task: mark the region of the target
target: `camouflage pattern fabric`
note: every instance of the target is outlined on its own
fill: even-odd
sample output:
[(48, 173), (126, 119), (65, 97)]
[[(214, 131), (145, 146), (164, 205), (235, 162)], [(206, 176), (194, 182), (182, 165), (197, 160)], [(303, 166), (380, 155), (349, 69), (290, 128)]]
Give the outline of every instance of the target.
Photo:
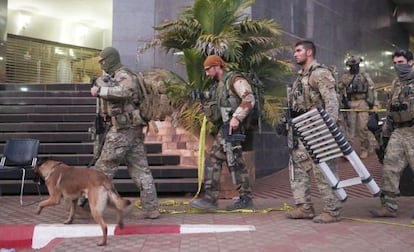
[(105, 139), (101, 154), (95, 165), (95, 169), (99, 170), (103, 172), (112, 179), (116, 170), (122, 161), (125, 161), (130, 176), (140, 191), (140, 195), (143, 208), (149, 212), (158, 208), (158, 202), (156, 190), (151, 171), (149, 168), (144, 142), (143, 128), (140, 126), (134, 126), (129, 113), (136, 109), (133, 101), (136, 97), (136, 87), (133, 75), (121, 68), (120, 70), (115, 71), (113, 79), (104, 86), (102, 86), (99, 95), (102, 106), (101, 114), (107, 121), (111, 121), (112, 123)]
[[(206, 166), (204, 186), (205, 190), (205, 198), (212, 202), (216, 202), (219, 196), (219, 191), (221, 171), (222, 171), (223, 162), (227, 162), (226, 155), (224, 151), (221, 143), (223, 139), (222, 131), (221, 128), (215, 138), (210, 150), (208, 157), (206, 161)], [(242, 152), (235, 154), (236, 163), (237, 163), (235, 172), (237, 184), (237, 189), (241, 195), (239, 196), (245, 195), (251, 197), (251, 189), (248, 171), (242, 156)]]
[(307, 69), (299, 71), (299, 76), (293, 84), (291, 93), (292, 95), (291, 99), (289, 99), (292, 103), (292, 110), (298, 112), (305, 112), (317, 107), (318, 106), (323, 106), (326, 111), (333, 121), (338, 120), (339, 102), (338, 104), (337, 94), (335, 90), (336, 82), (331, 72), (327, 68), (321, 67), (321, 65), (314, 60)]
[[(368, 73), (363, 73), (361, 72), (355, 75), (346, 72), (341, 78), (338, 84), (339, 93), (345, 95), (348, 99), (349, 109), (369, 109), (369, 102), (374, 106), (378, 106), (377, 93), (375, 89), (375, 85)], [(367, 125), (369, 115), (368, 112), (342, 112), (344, 113), (348, 113), (348, 121), (344, 124), (341, 125), (347, 134), (347, 138), (351, 143), (359, 143), (361, 153), (365, 151), (367, 153), (369, 152), (370, 144), (368, 136), (370, 134)], [(364, 87), (355, 89), (364, 91), (361, 93), (347, 92), (351, 89), (349, 85), (362, 86)]]
[[(335, 89), (336, 81), (329, 70), (321, 67), (316, 61), (313, 61), (309, 68), (299, 72), (299, 76), (293, 84), (289, 99), (292, 104), (293, 111), (306, 112), (318, 106), (323, 106), (334, 122), (338, 119), (339, 105)], [(313, 163), (302, 143), (299, 141), (299, 147), (292, 150), (289, 165), (290, 174), (294, 173), (294, 178), (290, 180), (291, 187), (295, 203), (308, 210), (312, 206), (310, 190), (311, 190), (311, 172), (312, 170), (319, 190), (324, 203), (323, 211), (328, 213), (333, 216), (337, 216), (340, 214), (341, 204), (339, 200), (325, 178), (319, 167)], [(336, 175), (336, 165), (334, 161), (326, 162)]]
[[(399, 187), (400, 179), (403, 171), (408, 164), (414, 171), (414, 127), (408, 125), (404, 127), (396, 127), (391, 133), (384, 158), (382, 191), (381, 202), (383, 206), (396, 211), (398, 209), (397, 198), (400, 192)], [(389, 102), (391, 104), (408, 102), (414, 98), (413, 92), (407, 92), (407, 96), (403, 94), (405, 89), (408, 89), (403, 87), (410, 87), (409, 90), (414, 89), (414, 85), (411, 81), (407, 82), (402, 82), (398, 79), (393, 81), (393, 94)], [(408, 111), (411, 109), (408, 106)]]
[[(348, 133), (348, 139), (352, 145), (358, 140), (361, 154), (364, 151), (368, 153), (370, 148), (370, 143), (368, 137), (370, 133), (367, 127), (368, 119), (369, 115), (368, 112), (349, 112), (348, 121), (349, 119), (349, 127), (347, 131)], [(368, 103), (364, 100), (354, 100), (349, 102), (350, 109), (369, 109)]]
[(131, 112), (135, 110), (134, 99), (136, 99), (137, 93), (134, 77), (135, 79), (136, 77), (132, 75), (127, 71), (123, 69), (115, 71), (114, 77), (110, 81), (106, 82), (100, 81), (102, 78), (98, 79), (97, 83), (100, 88), (99, 97), (101, 101), (101, 114), (104, 116), (115, 116), (121, 113), (127, 113)]
[(255, 103), (255, 98), (253, 94), (252, 88), (246, 79), (242, 78), (236, 78), (233, 84), (229, 83), (226, 83), (226, 85), (232, 85), (232, 88), (229, 88), (229, 98), (235, 97), (241, 100), (233, 114), (233, 117), (237, 118), (241, 123), (248, 115), (253, 108)]
[[(297, 149), (293, 150), (289, 164), (290, 175), (294, 171), (294, 180), (290, 180), (293, 197), (296, 205), (300, 205), (305, 209), (310, 209), (313, 204), (311, 198), (311, 176), (310, 172), (312, 171), (318, 188), (325, 204), (324, 205), (323, 211), (328, 213), (333, 216), (337, 216), (340, 214), (341, 204), (325, 177), (321, 170), (310, 158), (301, 141)], [(336, 164), (335, 160), (331, 160), (326, 163), (335, 175), (336, 173)]]
[[(223, 83), (223, 81), (216, 83), (217, 87), (215, 96), (213, 98), (217, 103), (219, 107), (231, 107), (233, 112), (232, 116), (236, 118), (242, 123), (254, 106), (255, 101), (251, 86), (248, 81), (242, 78), (236, 78), (233, 83)], [(205, 197), (213, 202), (218, 201), (220, 180), (223, 162), (227, 162), (226, 155), (223, 149), (222, 143), (223, 137), (221, 128), (223, 123), (222, 121), (215, 121), (215, 126), (219, 129), (212, 145), (206, 161), (206, 169), (204, 185), (205, 185)], [(237, 165), (235, 171), (237, 186), (240, 196), (245, 195), (251, 197), (251, 189), (248, 171), (241, 151), (238, 153), (234, 153)]]
[(404, 127), (395, 129), (392, 133), (386, 149), (386, 153), (384, 158), (382, 191), (381, 202), (383, 206), (396, 211), (398, 208), (397, 201), (397, 197), (399, 193), (399, 188), (400, 178), (404, 168), (409, 164), (413, 172), (414, 162), (414, 127)]

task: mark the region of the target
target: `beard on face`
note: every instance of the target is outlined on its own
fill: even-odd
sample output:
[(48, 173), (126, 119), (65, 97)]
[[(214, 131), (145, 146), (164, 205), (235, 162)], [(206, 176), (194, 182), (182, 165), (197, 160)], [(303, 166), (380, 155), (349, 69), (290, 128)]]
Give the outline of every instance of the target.
[(301, 66), (303, 66), (306, 62), (306, 60), (304, 60), (296, 59), (296, 63)]
[(213, 82), (214, 81), (215, 82), (219, 82), (218, 76), (217, 73), (212, 77)]

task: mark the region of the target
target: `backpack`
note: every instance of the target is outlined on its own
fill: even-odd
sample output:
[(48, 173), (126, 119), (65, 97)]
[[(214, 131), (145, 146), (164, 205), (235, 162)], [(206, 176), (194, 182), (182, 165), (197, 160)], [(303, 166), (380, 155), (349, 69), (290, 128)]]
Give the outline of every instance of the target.
[[(225, 81), (226, 84), (228, 80), (232, 84), (237, 77), (241, 78), (246, 79), (251, 86), (255, 100), (255, 104), (253, 108), (243, 123), (244, 128), (248, 130), (251, 129), (258, 129), (261, 134), (261, 125), (263, 114), (264, 100), (263, 96), (264, 90), (263, 83), (258, 78), (255, 73), (234, 72), (230, 72)], [(230, 85), (231, 89), (234, 86)]]
[(143, 120), (147, 123), (152, 120), (157, 121), (164, 121), (166, 117), (171, 114), (170, 102), (166, 94), (166, 88), (162, 80), (157, 80), (153, 78), (148, 77), (144, 77), (143, 73), (136, 73), (136, 84), (138, 92), (138, 100), (137, 104), (141, 116)]

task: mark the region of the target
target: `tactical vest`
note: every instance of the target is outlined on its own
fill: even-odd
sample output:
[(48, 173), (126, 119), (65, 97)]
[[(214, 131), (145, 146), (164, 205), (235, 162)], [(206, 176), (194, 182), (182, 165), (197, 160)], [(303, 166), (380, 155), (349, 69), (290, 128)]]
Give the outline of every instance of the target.
[(312, 66), (310, 70), (304, 75), (299, 76), (293, 84), (290, 90), (290, 97), (289, 101), (291, 105), (292, 111), (297, 115), (304, 113), (308, 111), (317, 106), (325, 106), (323, 101), (320, 93), (317, 87), (310, 86), (309, 80), (313, 72), (314, 71), (320, 68), (327, 69), (332, 75), (335, 78), (331, 71), (325, 66), (320, 64)]
[(349, 83), (346, 83), (346, 92), (348, 97), (352, 100), (354, 96), (359, 99), (366, 99), (367, 93), (368, 93), (369, 85), (367, 80), (365, 76), (361, 73), (355, 75), (354, 76), (353, 74)]
[[(101, 87), (115, 87), (120, 86), (117, 79), (121, 75), (128, 74), (132, 79), (131, 87), (133, 87), (133, 90), (126, 90), (123, 92), (132, 92), (132, 98), (128, 98), (116, 100), (110, 100), (102, 98), (99, 99), (100, 106), (100, 113), (106, 117), (109, 117), (113, 126), (117, 129), (122, 129), (137, 126), (136, 119), (136, 106), (134, 102), (136, 92), (134, 82), (134, 76), (130, 75), (129, 71), (122, 68), (115, 72), (115, 79), (107, 77), (101, 77), (97, 79), (96, 84)], [(125, 98), (130, 95), (125, 94)]]
[[(221, 108), (230, 108), (230, 112), (229, 117), (234, 113), (241, 102), (241, 98), (236, 95), (230, 95), (230, 89), (233, 89), (232, 83), (237, 75), (231, 72), (229, 73), (224, 73), (222, 80), (218, 83), (210, 88), (209, 92), (211, 99), (210, 101), (204, 104), (204, 111), (207, 117), (211, 122), (216, 123), (222, 122)], [(233, 90), (232, 93), (236, 94)]]
[(401, 85), (395, 85), (395, 89), (392, 97), (391, 102), (389, 109), (389, 114), (394, 122), (398, 124), (410, 122), (413, 122), (414, 118), (414, 81), (410, 80), (411, 81), (399, 83)]

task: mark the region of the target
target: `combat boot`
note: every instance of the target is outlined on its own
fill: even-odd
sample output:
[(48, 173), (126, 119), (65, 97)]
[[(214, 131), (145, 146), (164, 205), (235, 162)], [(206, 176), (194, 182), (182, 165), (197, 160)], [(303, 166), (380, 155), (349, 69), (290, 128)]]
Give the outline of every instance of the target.
[(250, 196), (242, 195), (238, 200), (234, 202), (234, 204), (227, 206), (226, 209), (227, 211), (231, 211), (241, 209), (254, 209), (254, 206), (253, 201)]
[(160, 214), (160, 212), (156, 209), (154, 210), (143, 210), (135, 216), (139, 219), (155, 219), (159, 218)]
[(332, 216), (331, 214), (324, 212), (313, 218), (313, 222), (315, 223), (319, 223), (324, 224), (338, 222), (340, 221), (340, 217), (338, 216)]
[(387, 208), (383, 206), (381, 208), (369, 210), (370, 214), (374, 217), (395, 217), (397, 216), (397, 212)]
[(213, 202), (210, 200), (203, 198), (201, 199), (192, 200), (189, 204), (192, 208), (194, 208), (202, 210), (216, 210), (217, 208), (217, 202)]
[(312, 207), (309, 209), (305, 209), (302, 207), (296, 207), (295, 209), (285, 213), (286, 218), (291, 219), (312, 219), (315, 217), (315, 213), (313, 207)]

